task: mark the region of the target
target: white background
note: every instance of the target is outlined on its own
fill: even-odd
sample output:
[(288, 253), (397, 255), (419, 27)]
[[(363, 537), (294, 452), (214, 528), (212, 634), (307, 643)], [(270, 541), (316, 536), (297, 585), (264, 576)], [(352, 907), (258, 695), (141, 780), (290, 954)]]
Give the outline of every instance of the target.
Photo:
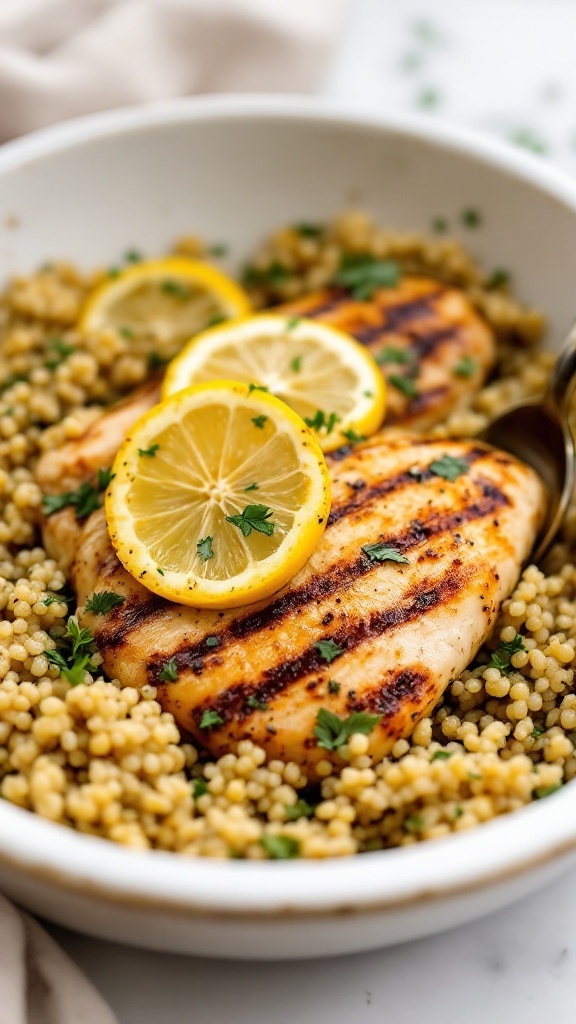
[[(513, 908), (456, 931), (395, 949), (336, 960), (286, 964), (227, 963), (141, 952), (52, 929), (53, 934), (91, 977), (124, 1024), (384, 1024), (445, 1024), (449, 1019), (464, 1023), (572, 1024), (576, 1019), (576, 872)], [(432, 117), (450, 118), (545, 151), (544, 158), (556, 160), (576, 174), (576, 0), (351, 0), (347, 24), (323, 91), (343, 103), (376, 111), (425, 110)]]

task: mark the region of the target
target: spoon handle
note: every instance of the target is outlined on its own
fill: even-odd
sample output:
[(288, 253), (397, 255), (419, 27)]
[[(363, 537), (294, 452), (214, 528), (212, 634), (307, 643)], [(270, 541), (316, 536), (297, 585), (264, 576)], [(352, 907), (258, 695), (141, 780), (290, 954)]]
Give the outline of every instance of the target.
[(576, 321), (572, 326), (554, 366), (546, 396), (546, 405), (552, 406), (557, 415), (563, 420), (567, 417), (569, 404), (576, 382)]

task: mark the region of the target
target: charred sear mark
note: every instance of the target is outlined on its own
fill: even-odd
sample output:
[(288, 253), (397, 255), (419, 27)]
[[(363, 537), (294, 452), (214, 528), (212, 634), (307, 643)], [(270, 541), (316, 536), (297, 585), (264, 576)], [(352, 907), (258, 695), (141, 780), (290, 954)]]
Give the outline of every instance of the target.
[[(452, 600), (465, 587), (472, 569), (457, 574), (451, 571), (428, 590), (414, 592), (405, 602), (388, 609), (373, 611), (367, 619), (348, 623), (340, 632), (335, 630), (330, 638), (348, 653), (393, 629), (412, 621), (433, 609)], [(192, 720), (198, 726), (204, 712), (208, 708), (218, 713), (224, 722), (229, 722), (232, 718), (242, 720), (252, 713), (246, 709), (247, 698), (252, 697), (269, 705), (284, 691), (299, 680), (324, 668), (324, 663), (320, 653), (313, 644), (295, 658), (273, 666), (263, 672), (263, 681), (254, 687), (240, 682), (220, 693), (217, 697), (198, 706), (192, 712)], [(426, 584), (424, 580), (419, 586)]]
[(171, 606), (161, 597), (152, 595), (144, 599), (138, 594), (131, 594), (124, 603), (115, 607), (106, 618), (106, 624), (95, 628), (96, 643), (109, 649), (113, 649), (123, 646), (129, 639), (131, 634), (152, 619), (166, 615), (170, 615)]
[[(273, 600), (265, 607), (257, 611), (248, 613), (232, 621), (228, 627), (217, 634), (220, 642), (219, 653), (236, 641), (250, 638), (271, 627), (275, 628), (292, 613), (298, 614), (304, 606), (318, 602), (340, 590), (347, 589), (359, 579), (373, 572), (381, 571), (382, 567), (365, 556), (361, 555), (352, 561), (339, 563), (320, 575), (314, 576), (301, 586)], [(382, 543), (392, 546), (404, 553), (420, 544), (447, 532), (451, 533), (466, 523), (491, 515), (496, 509), (509, 504), (507, 497), (498, 491), (497, 496), (485, 497), (456, 511), (445, 512), (432, 516), (424, 523), (415, 520), (403, 532), (382, 539)], [(196, 660), (206, 653), (204, 641), (192, 645), (188, 645), (173, 653), (179, 672), (190, 670)], [(149, 681), (156, 685), (166, 655), (155, 655), (147, 664)], [(414, 600), (420, 612), (426, 609), (427, 594), (421, 587)]]
[[(423, 468), (421, 473), (415, 475), (407, 471), (392, 476), (375, 485), (365, 487), (362, 491), (351, 496), (349, 500), (333, 507), (328, 518), (328, 527), (354, 512), (367, 507), (372, 503), (404, 487), (413, 486), (434, 478), (435, 474), (427, 468)], [(480, 447), (473, 449), (462, 456), (463, 461), (467, 462), (469, 466), (486, 455), (486, 450)]]
[(369, 710), (373, 713), (383, 714), (384, 724), (399, 711), (405, 711), (407, 703), (420, 704), (427, 691), (431, 694), (434, 688), (434, 681), (429, 671), (421, 667), (417, 669), (409, 668), (397, 672), (391, 671), (386, 676), (376, 687), (364, 692), (360, 698), (355, 699), (349, 710), (356, 711)]
[[(431, 406), (436, 405), (449, 393), (449, 389), (447, 385), (443, 385), (426, 391), (422, 391), (409, 400), (408, 405), (408, 415), (415, 416), (421, 414)], [(390, 409), (387, 421), (388, 425), (402, 420), (406, 414), (405, 412), (400, 412), (396, 415)]]

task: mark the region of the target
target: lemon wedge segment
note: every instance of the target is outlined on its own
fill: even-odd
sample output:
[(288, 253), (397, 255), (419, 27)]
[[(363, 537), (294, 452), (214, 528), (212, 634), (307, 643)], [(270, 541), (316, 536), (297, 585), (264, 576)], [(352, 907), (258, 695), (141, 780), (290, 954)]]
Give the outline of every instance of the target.
[(160, 259), (138, 263), (105, 280), (90, 293), (81, 312), (78, 325), (80, 330), (87, 333), (113, 328), (129, 340), (148, 341), (148, 347), (166, 361), (173, 356), (187, 340), (210, 325), (228, 319), (249, 314), (251, 307), (248, 296), (236, 282), (208, 263), (183, 257), (168, 257)]
[(198, 335), (190, 341), (168, 367), (163, 387), (163, 396), (167, 397), (191, 385), (224, 378), (262, 386), (297, 412), (314, 431), (323, 450), (328, 452), (376, 431), (382, 422), (385, 410), (385, 382), (380, 368), (367, 350), (350, 336), (330, 326), (314, 320), (264, 313), (217, 326)]
[(113, 546), (126, 569), (148, 589), (174, 602), (200, 607), (229, 608), (260, 600), (277, 591), (295, 575), (313, 553), (325, 529), (330, 506), (330, 482), (325, 460), (313, 433), (294, 412), (274, 396), (237, 382), (220, 381), (184, 389), (152, 409), (134, 425), (116, 456), (105, 501), (107, 521)]

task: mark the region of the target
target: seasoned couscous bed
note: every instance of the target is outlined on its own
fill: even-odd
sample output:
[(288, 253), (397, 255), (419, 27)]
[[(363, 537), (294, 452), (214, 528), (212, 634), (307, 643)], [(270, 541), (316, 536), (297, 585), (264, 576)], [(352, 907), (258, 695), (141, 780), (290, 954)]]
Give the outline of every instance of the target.
[[(85, 297), (105, 272), (86, 277), (68, 264), (55, 263), (9, 283), (0, 301), (0, 483), (3, 509), (0, 524), (0, 792), (5, 799), (56, 822), (136, 848), (155, 848), (197, 856), (267, 858), (339, 856), (414, 843), (470, 828), (550, 794), (576, 775), (576, 697), (573, 686), (576, 633), (576, 566), (570, 563), (572, 542), (576, 540), (576, 509), (569, 514), (563, 536), (543, 567), (527, 567), (510, 598), (505, 601), (492, 638), (469, 669), (450, 684), (439, 706), (377, 764), (368, 756), (368, 736), (353, 733), (339, 750), (341, 767), (326, 759), (317, 764), (318, 781), (311, 785), (297, 763), (266, 759), (265, 751), (248, 740), (215, 762), (182, 738), (172, 716), (162, 710), (151, 685), (137, 690), (99, 676), (100, 655), (92, 652), (73, 680), (64, 677), (53, 653), (67, 630), (71, 644), (78, 629), (64, 569), (41, 548), (41, 492), (33, 474), (39, 456), (80, 435), (108, 404), (143, 383), (167, 353), (151, 353), (120, 330), (81, 334), (75, 327)], [(505, 273), (483, 275), (456, 242), (378, 230), (364, 213), (345, 214), (327, 226), (303, 225), (281, 229), (253, 259), (244, 280), (256, 308), (291, 299), (329, 283), (346, 253), (367, 253), (379, 259), (395, 259), (405, 271), (433, 276), (462, 288), (495, 331), (498, 342), (498, 367), (490, 382), (467, 404), (429, 432), (438, 438), (471, 436), (512, 400), (544, 390), (553, 357), (535, 349), (543, 331), (542, 317), (514, 300)], [(185, 255), (205, 256), (202, 242), (187, 237), (176, 248)]]

